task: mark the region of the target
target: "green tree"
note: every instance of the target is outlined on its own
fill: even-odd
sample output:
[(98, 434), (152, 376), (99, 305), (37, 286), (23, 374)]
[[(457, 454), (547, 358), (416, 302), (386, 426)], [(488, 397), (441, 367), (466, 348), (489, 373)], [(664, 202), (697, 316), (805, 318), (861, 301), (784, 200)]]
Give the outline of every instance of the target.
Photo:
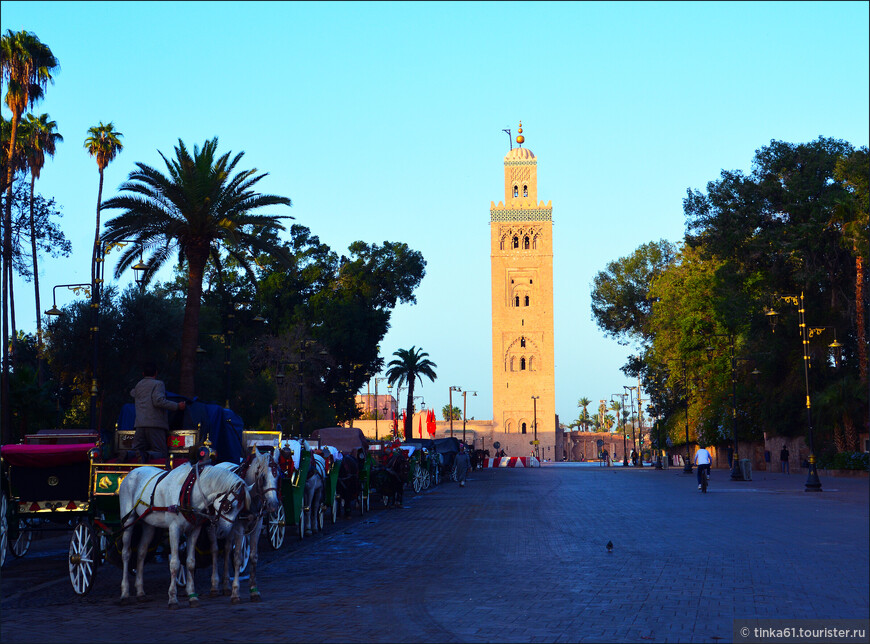
[(97, 263), (100, 251), (100, 221), (104, 175), (104, 170), (108, 165), (123, 149), (123, 145), (120, 140), (124, 135), (116, 130), (112, 122), (105, 124), (101, 121), (98, 126), (93, 126), (88, 129), (88, 136), (85, 140), (84, 145), (90, 156), (95, 157), (98, 167), (99, 175), (98, 198), (96, 212), (95, 240), (92, 252), (91, 275), (92, 284), (96, 278)]
[(28, 114), (23, 124), (26, 133), (24, 137), (24, 153), (31, 176), (30, 189), (30, 208), (29, 219), (34, 288), (37, 331), (37, 378), (40, 385), (42, 384), (42, 319), (39, 284), (37, 242), (38, 238), (34, 210), (35, 182), (39, 178), (47, 156), (54, 156), (57, 143), (63, 141), (63, 137), (56, 131), (57, 125), (47, 114), (43, 114), (38, 117)]
[[(47, 45), (43, 44), (35, 34), (25, 31), (14, 32), (8, 29), (0, 39), (0, 78), (7, 83), (6, 103), (12, 114), (9, 131), (6, 171), (6, 184), (7, 196), (4, 216), (3, 263), (0, 273), (0, 291), (2, 291), (3, 329), (2, 347), (8, 347), (9, 327), (10, 287), (12, 283), (12, 222), (11, 217), (13, 176), (16, 168), (16, 147), (18, 136), (17, 132), (24, 110), (32, 106), (43, 97), (44, 89), (53, 79), (52, 75), (59, 67), (59, 63)], [(4, 443), (8, 442), (11, 421), (9, 415), (9, 351), (3, 350), (2, 384), (0, 382), (0, 407), (2, 411), (0, 439)]]
[[(180, 394), (189, 397), (195, 396), (195, 371), (200, 311), (206, 265), (210, 260), (220, 264), (221, 248), (253, 277), (252, 259), (258, 254), (270, 254), (290, 262), (284, 248), (276, 243), (275, 232), (283, 229), (280, 216), (253, 214), (256, 209), (277, 205), (291, 206), (290, 198), (258, 193), (253, 188), (265, 175), (253, 169), (232, 174), (244, 154), (216, 156), (218, 138), (194, 147), (192, 156), (181, 140), (175, 148), (175, 159), (168, 159), (162, 155), (168, 175), (139, 162), (120, 189), (122, 194), (103, 203), (102, 209), (119, 209), (125, 211), (106, 223), (105, 241), (111, 243), (130, 238), (150, 252), (146, 281), (176, 251), (187, 268), (187, 292), (181, 343)], [(124, 251), (116, 269), (116, 277), (139, 258), (136, 247)]]
[[(451, 412), (450, 405), (448, 404), (442, 408), (442, 414), (443, 420), (447, 421), (451, 419)], [(462, 416), (461, 409), (457, 406), (453, 406), (452, 411), (452, 420), (461, 420)]]
[(407, 403), (404, 432), (406, 437), (411, 437), (413, 416), (412, 404), (415, 384), (418, 378), (422, 384), (422, 377), (426, 376), (432, 382), (437, 378), (434, 368), (438, 366), (427, 358), (429, 354), (413, 346), (409, 349), (400, 349), (392, 354), (398, 357), (390, 361), (386, 374), (389, 385), (408, 386)]
[(642, 245), (630, 255), (609, 263), (606, 269), (596, 274), (591, 295), (593, 318), (602, 331), (622, 344), (627, 344), (631, 341), (646, 342), (649, 336), (646, 327), (646, 321), (653, 303), (648, 294), (649, 286), (654, 277), (662, 273), (673, 260), (677, 249), (673, 244), (665, 240)]

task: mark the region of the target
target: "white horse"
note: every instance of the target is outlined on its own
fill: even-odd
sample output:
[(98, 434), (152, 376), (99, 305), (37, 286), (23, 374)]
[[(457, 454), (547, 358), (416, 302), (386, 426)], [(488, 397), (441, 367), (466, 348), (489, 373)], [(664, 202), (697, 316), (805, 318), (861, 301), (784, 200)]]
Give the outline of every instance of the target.
[[(226, 469), (185, 464), (170, 471), (148, 466), (135, 468), (124, 479), (119, 490), (123, 534), (121, 604), (129, 602), (129, 588), (128, 575), (133, 525), (138, 521), (143, 523), (142, 539), (139, 545), (136, 569), (136, 595), (140, 601), (145, 599), (144, 582), (144, 560), (156, 527), (168, 529), (171, 552), (170, 566), (169, 609), (178, 608), (176, 579), (181, 566), (178, 554), (181, 535), (186, 535), (190, 546), (187, 551), (186, 564), (187, 573), (186, 588), (191, 607), (197, 606), (199, 601), (194, 584), (196, 541), (203, 526), (208, 524), (213, 527), (218, 537), (223, 537), (231, 531), (241, 510), (250, 507), (251, 497), (244, 480)], [(241, 561), (241, 553), (237, 551), (236, 560), (237, 571)]]
[[(261, 453), (255, 450), (251, 452), (242, 464), (220, 463), (216, 467), (226, 469), (241, 476), (250, 490), (251, 498), (251, 511), (240, 514), (230, 536), (225, 541), (223, 594), (231, 594), (233, 604), (240, 603), (239, 566), (236, 567), (231, 592), (229, 582), (230, 571), (231, 541), (235, 546), (235, 552), (241, 552), (246, 535), (250, 545), (250, 553), (248, 566), (251, 601), (260, 601), (261, 597), (257, 587), (256, 570), (258, 559), (258, 544), (263, 525), (263, 516), (277, 512), (280, 501), (278, 496), (280, 475), (278, 465), (272, 452)], [(220, 581), (217, 562), (217, 537), (214, 530), (210, 530), (212, 559), (211, 595), (216, 597), (219, 593)]]
[(303, 509), (306, 535), (322, 530), (320, 518), (322, 501), (325, 487), (326, 469), (325, 459), (319, 454), (313, 453), (303, 494)]

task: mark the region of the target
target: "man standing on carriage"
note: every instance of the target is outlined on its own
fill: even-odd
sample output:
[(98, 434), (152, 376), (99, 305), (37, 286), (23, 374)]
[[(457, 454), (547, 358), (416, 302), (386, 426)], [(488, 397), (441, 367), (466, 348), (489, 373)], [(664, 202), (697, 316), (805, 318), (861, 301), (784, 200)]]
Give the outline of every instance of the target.
[(148, 462), (149, 458), (164, 459), (168, 457), (167, 436), (169, 429), (168, 411), (185, 410), (185, 401), (177, 403), (166, 399), (165, 383), (157, 378), (157, 368), (155, 362), (145, 362), (143, 366), (143, 377), (129, 393), (134, 398), (135, 410), (134, 435), (132, 449), (142, 463)]

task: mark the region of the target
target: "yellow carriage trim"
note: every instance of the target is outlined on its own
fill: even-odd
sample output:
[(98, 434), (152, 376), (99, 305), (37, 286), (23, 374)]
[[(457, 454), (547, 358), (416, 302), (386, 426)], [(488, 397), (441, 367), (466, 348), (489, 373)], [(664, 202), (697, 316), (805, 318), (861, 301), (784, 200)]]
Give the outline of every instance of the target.
[(75, 500), (54, 500), (50, 501), (36, 501), (32, 502), (26, 501), (19, 501), (18, 506), (18, 514), (36, 514), (47, 513), (70, 512), (80, 512), (87, 511), (90, 505), (89, 501)]

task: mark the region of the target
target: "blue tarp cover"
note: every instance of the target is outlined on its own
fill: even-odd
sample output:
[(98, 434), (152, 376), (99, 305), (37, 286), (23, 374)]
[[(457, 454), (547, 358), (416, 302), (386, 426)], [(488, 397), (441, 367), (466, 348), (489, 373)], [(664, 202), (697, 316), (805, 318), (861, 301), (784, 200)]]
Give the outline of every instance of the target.
[[(168, 392), (166, 398), (175, 402), (186, 401), (185, 412), (170, 412), (170, 428), (174, 430), (201, 428), (200, 441), (204, 441), (207, 436), (210, 440), (220, 462), (240, 463), (244, 458), (243, 435), (243, 421), (236, 413), (215, 403), (205, 403), (196, 399), (192, 401), (182, 396)], [(121, 430), (134, 430), (135, 408), (132, 402), (123, 406), (118, 419), (117, 427)]]

